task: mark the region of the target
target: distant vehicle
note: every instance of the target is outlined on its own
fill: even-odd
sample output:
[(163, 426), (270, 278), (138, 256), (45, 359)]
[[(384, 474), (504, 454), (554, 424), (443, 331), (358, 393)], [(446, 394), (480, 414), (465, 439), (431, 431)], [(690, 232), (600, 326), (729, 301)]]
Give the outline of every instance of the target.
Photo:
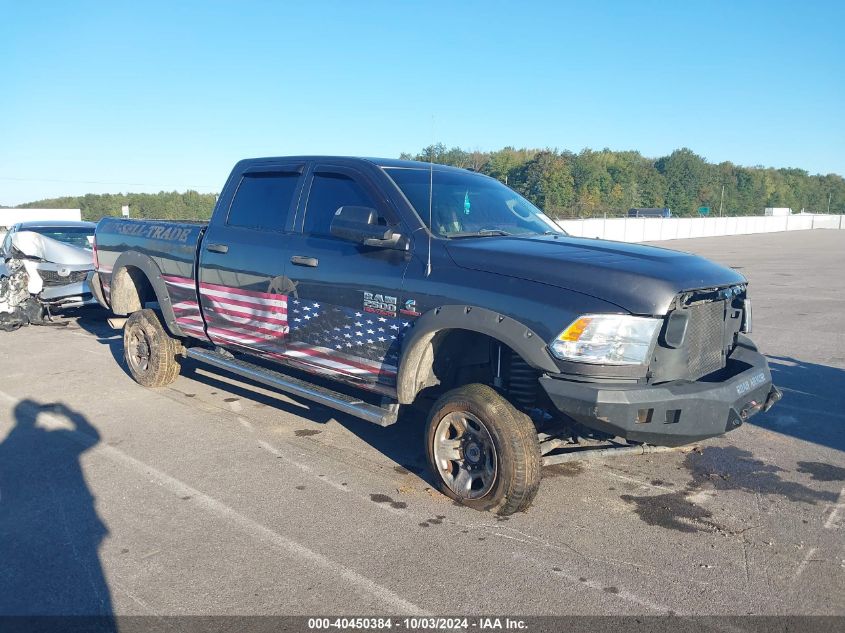
[(571, 237), (523, 197), (495, 179), (461, 169), (410, 161), (325, 156), (252, 159), (237, 163), (217, 202), (209, 224), (105, 218), (96, 226), (94, 295), (124, 321), (124, 356), (129, 373), (141, 385), (160, 388), (176, 380), (185, 357), (239, 375), (384, 426), (395, 423), (400, 407), (417, 403), (429, 411), (424, 446), (440, 491), (467, 506), (507, 514), (528, 508), (540, 482), (540, 466), (555, 457), (550, 453), (574, 437), (613, 438), (672, 446), (724, 434), (771, 407), (779, 397), (765, 358), (749, 339), (752, 309), (742, 274), (693, 255), (648, 246)]
[(764, 213), (765, 216), (772, 216), (777, 217), (788, 216), (792, 214), (791, 208), (778, 208), (768, 207), (770, 208), (765, 208)]
[(89, 281), (94, 269), (93, 252), (93, 241), (96, 224), (92, 222), (74, 221), (29, 221), (14, 224), (5, 236), (0, 247), (0, 276), (10, 277), (13, 271), (26, 270), (28, 292), (43, 306), (68, 308), (97, 303), (91, 292)]
[(630, 208), (628, 212), (628, 217), (664, 218), (668, 218), (671, 217), (671, 212), (669, 208)]

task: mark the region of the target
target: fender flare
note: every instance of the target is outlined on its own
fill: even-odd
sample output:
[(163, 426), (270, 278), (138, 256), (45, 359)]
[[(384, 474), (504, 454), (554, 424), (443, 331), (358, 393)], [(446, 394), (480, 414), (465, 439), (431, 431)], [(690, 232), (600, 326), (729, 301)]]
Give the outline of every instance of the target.
[(118, 258), (114, 265), (111, 277), (112, 295), (112, 306), (115, 281), (126, 268), (133, 267), (142, 271), (149, 282), (155, 294), (166, 327), (171, 334), (176, 337), (182, 337), (186, 336), (177, 323), (169, 294), (160, 269), (150, 256), (142, 254), (136, 251), (125, 251)]
[(530, 365), (542, 371), (556, 373), (560, 371), (548, 352), (546, 341), (525, 325), (503, 314), (475, 306), (447, 305), (432, 309), (417, 319), (411, 332), (403, 342), (402, 351), (397, 377), (397, 399), (400, 404), (410, 404), (421, 389), (428, 385), (423, 382), (422, 370), (426, 371), (433, 361), (432, 340), (438, 332), (446, 330), (464, 330), (486, 335), (506, 345), (519, 355)]

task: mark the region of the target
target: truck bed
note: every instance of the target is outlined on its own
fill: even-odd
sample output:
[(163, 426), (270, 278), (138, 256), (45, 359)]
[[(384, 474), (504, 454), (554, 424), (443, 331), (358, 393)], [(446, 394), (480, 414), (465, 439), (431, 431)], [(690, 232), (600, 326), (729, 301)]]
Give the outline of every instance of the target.
[(110, 303), (112, 272), (122, 254), (142, 253), (152, 259), (159, 269), (161, 280), (166, 284), (175, 320), (184, 334), (202, 339), (206, 338), (202, 328), (196, 289), (196, 266), (197, 250), (202, 234), (208, 226), (207, 222), (191, 221), (139, 220), (116, 218), (107, 218), (100, 221), (96, 230), (96, 262), (97, 276), (105, 302)]

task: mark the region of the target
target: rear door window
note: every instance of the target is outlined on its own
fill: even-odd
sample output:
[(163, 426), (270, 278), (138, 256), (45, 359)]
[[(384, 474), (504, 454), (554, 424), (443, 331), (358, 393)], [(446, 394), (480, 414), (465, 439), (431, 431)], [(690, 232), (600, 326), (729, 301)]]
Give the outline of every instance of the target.
[(248, 173), (243, 176), (230, 206), (227, 221), (229, 226), (276, 231), (284, 231), (287, 227), (295, 195), (301, 174), (292, 172), (262, 172), (260, 173)]

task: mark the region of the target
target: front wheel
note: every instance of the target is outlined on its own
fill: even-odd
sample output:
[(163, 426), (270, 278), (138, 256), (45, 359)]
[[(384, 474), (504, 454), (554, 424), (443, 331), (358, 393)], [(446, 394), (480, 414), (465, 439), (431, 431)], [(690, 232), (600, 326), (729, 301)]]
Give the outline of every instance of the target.
[(429, 464), (437, 478), (438, 486), (443, 493), (462, 504), (475, 509), (494, 511), (501, 515), (507, 515), (526, 510), (531, 504), (537, 492), (541, 477), (541, 456), (535, 427), (526, 415), (518, 411), (491, 387), (480, 384), (471, 384), (448, 392), (435, 403), (429, 415), (426, 436), (426, 447)]
[(132, 378), (141, 385), (147, 387), (161, 387), (171, 384), (180, 374), (180, 364), (177, 358), (181, 345), (178, 339), (173, 338), (163, 327), (156, 313), (150, 309), (143, 309), (130, 315), (124, 327), (124, 358)]

